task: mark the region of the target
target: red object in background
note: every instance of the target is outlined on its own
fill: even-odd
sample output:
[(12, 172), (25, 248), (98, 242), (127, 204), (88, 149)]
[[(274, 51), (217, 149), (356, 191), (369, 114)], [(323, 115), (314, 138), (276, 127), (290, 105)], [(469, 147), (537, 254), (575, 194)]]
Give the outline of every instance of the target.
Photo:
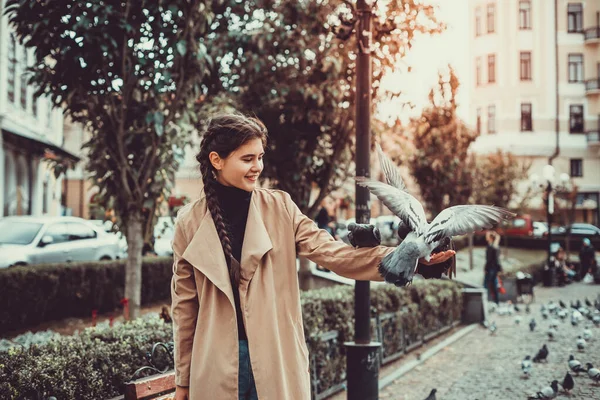
[(109, 326), (112, 327), (113, 327), (114, 317), (115, 316), (111, 316), (109, 320)]
[(97, 317), (97, 310), (93, 309), (95, 310), (92, 310), (92, 326), (96, 327)]
[(502, 235), (515, 236), (526, 236), (533, 237), (533, 220), (529, 214), (525, 214), (523, 215), (518, 215), (513, 219), (498, 227), (497, 232)]
[(498, 290), (499, 294), (506, 294), (506, 290), (500, 277), (497, 277), (498, 283)]
[(174, 196), (170, 196), (168, 199), (168, 204), (169, 208), (179, 207), (184, 205), (186, 200), (185, 196), (179, 196), (181, 197)]
[(128, 298), (124, 298), (121, 300), (121, 304), (123, 307), (123, 312), (125, 320), (128, 321), (129, 319), (129, 300)]

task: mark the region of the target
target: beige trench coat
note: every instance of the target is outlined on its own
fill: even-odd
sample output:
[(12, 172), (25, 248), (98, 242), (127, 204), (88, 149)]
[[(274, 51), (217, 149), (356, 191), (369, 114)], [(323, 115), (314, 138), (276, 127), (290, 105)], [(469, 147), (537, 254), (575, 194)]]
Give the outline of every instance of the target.
[[(278, 190), (254, 189), (251, 199), (241, 257), (241, 281), (239, 289), (244, 322), (248, 338), (252, 369), (259, 399), (264, 400), (310, 399), (309, 357), (304, 335), (296, 261), (297, 253), (343, 276), (358, 280), (382, 280), (377, 270), (380, 260), (394, 249), (381, 246), (374, 248), (354, 248), (334, 239), (300, 211), (287, 193)], [(178, 214), (173, 242), (174, 258), (172, 285), (172, 312), (175, 353), (176, 385), (189, 386), (190, 400), (225, 400), (238, 398), (238, 335), (233, 294), (224, 255), (213, 220), (203, 196), (185, 207)]]

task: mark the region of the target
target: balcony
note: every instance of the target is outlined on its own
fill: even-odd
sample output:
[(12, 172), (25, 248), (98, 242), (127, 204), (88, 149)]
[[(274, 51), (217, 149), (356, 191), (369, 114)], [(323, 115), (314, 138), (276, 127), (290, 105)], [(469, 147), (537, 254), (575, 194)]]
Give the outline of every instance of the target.
[(596, 43), (600, 42), (600, 26), (598, 26), (594, 27), (588, 28), (584, 30), (584, 40), (586, 44), (589, 43)]
[(599, 94), (600, 92), (600, 78), (595, 78), (591, 79), (585, 80), (585, 88), (586, 94)]
[(588, 146), (599, 147), (600, 147), (600, 132), (597, 128), (596, 130), (587, 131), (586, 133), (586, 137)]

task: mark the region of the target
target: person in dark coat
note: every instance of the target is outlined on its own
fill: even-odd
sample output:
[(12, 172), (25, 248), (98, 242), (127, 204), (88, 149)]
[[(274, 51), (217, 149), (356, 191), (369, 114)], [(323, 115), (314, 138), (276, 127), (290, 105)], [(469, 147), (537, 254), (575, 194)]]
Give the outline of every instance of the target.
[(579, 253), (580, 264), (579, 271), (579, 277), (582, 278), (588, 273), (592, 274), (595, 272), (592, 267), (595, 267), (595, 250), (591, 243), (589, 238), (584, 238), (582, 246)]
[(502, 268), (499, 259), (500, 251), (499, 247), (500, 239), (500, 235), (497, 233), (489, 230), (486, 234), (487, 247), (486, 248), (486, 261), (484, 269), (485, 274), (484, 281), (484, 287), (493, 294), (493, 297), (496, 304), (499, 304), (498, 280), (498, 275), (502, 270)]

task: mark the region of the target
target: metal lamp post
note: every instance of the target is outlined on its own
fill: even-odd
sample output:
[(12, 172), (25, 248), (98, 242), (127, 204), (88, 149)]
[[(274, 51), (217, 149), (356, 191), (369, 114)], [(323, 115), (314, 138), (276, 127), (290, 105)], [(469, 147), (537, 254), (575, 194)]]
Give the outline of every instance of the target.
[(554, 210), (554, 195), (557, 187), (568, 187), (570, 183), (570, 176), (565, 173), (561, 173), (559, 182), (556, 181), (555, 168), (549, 164), (544, 166), (542, 173), (542, 179), (536, 174), (529, 176), (533, 187), (543, 188), (545, 194), (546, 216), (548, 228), (547, 237), (547, 266), (550, 268), (552, 260), (552, 226)]

